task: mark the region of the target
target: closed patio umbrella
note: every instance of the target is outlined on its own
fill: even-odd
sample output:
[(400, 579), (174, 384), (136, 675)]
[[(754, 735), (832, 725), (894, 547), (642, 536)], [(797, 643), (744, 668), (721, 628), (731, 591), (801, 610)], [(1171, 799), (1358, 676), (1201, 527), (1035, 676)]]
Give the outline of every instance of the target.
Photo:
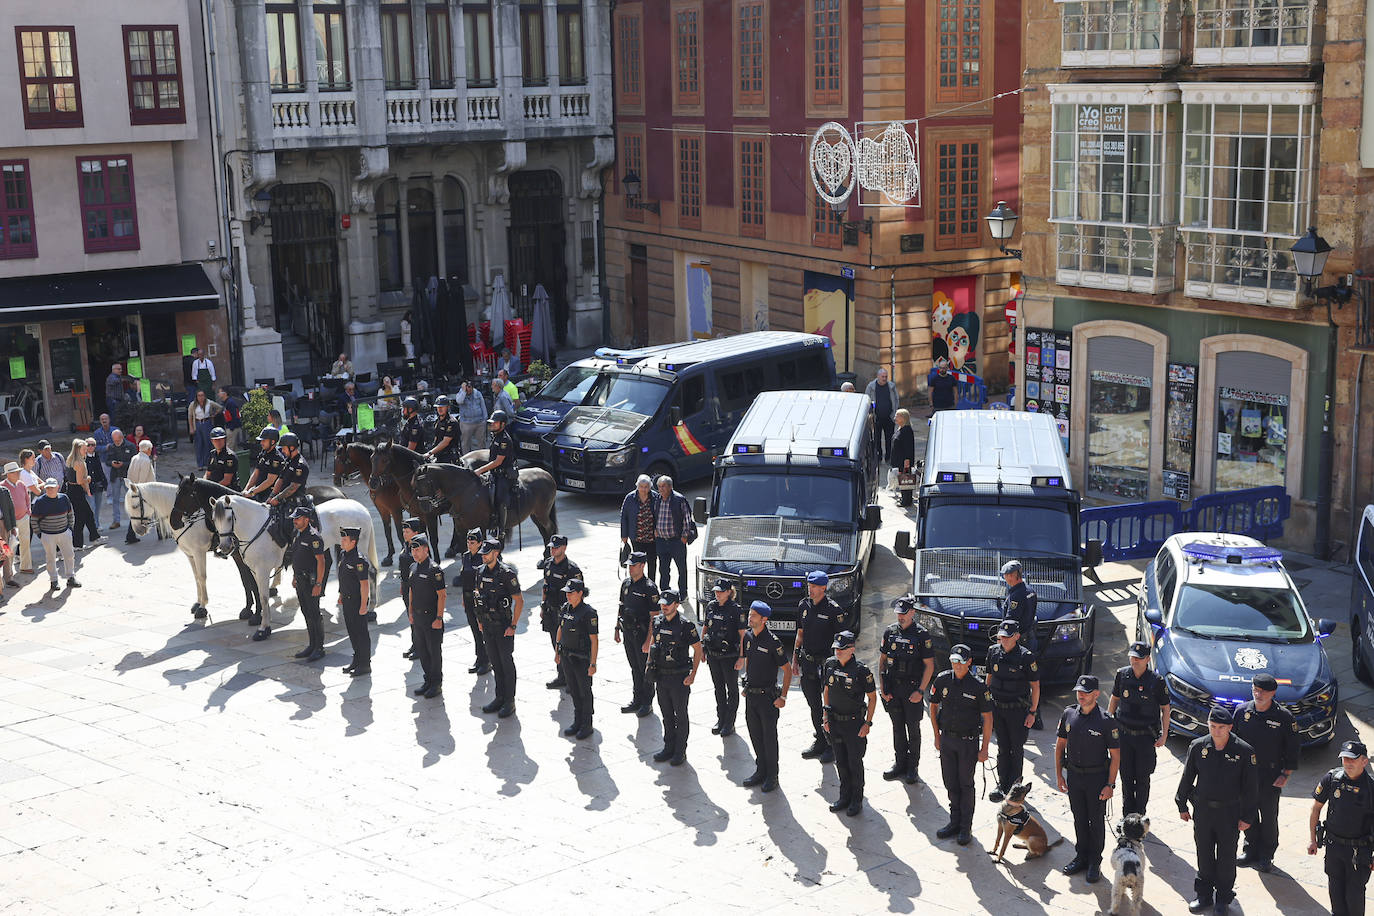
[(552, 365), (555, 342), (555, 337), (552, 323), (550, 297), (543, 284), (538, 284), (535, 289), (532, 322), (531, 345), (531, 355), (540, 358), (547, 364)]
[(509, 292), (506, 287), (503, 275), (499, 274), (494, 278), (490, 304), (488, 310), (488, 320), (490, 324), (491, 348), (498, 351), (504, 342), (504, 322), (515, 317), (510, 302)]

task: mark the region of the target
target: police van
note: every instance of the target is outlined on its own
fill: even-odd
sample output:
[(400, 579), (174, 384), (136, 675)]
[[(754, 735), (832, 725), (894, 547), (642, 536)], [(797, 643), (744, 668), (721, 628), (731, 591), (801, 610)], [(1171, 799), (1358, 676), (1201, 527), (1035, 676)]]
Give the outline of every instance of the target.
[(511, 428), (521, 458), (550, 470), (561, 490), (624, 496), (641, 473), (671, 475), (677, 483), (711, 475), (713, 458), (723, 453), (730, 437), (757, 393), (769, 389), (833, 389), (838, 387), (833, 355), (828, 337), (804, 333), (765, 331), (718, 339), (673, 343), (631, 350), (604, 349), (565, 368), (519, 410)]
[(775, 630), (796, 630), (799, 602), (807, 596), (806, 574), (815, 569), (829, 574), (829, 595), (847, 613), (848, 627), (857, 631), (863, 582), (881, 516), (876, 500), (880, 459), (875, 447), (873, 410), (864, 394), (823, 391), (772, 391), (759, 394), (735, 431), (725, 455), (717, 462), (711, 496), (695, 500), (694, 517), (705, 525), (697, 571), (697, 594), (703, 602), (710, 597), (712, 582), (721, 577), (735, 582), (737, 600), (746, 608), (754, 600), (766, 600), (774, 610), (769, 626)]
[(1100, 563), (1100, 543), (1079, 544), (1080, 494), (1073, 489), (1068, 463), (1054, 419), (1048, 415), (1006, 410), (941, 411), (932, 418), (918, 493), (916, 533), (899, 532), (894, 549), (898, 555), (914, 561), (913, 592), (922, 603), (917, 620), (932, 633), (940, 659), (948, 647), (960, 643), (968, 644), (980, 661), (994, 640), (1006, 587), (999, 568), (1010, 559), (1021, 560), (1025, 580), (1038, 597), (1036, 639), (1043, 678), (1048, 682), (1064, 683), (1091, 669), (1096, 613), (1082, 598), (1081, 566)]

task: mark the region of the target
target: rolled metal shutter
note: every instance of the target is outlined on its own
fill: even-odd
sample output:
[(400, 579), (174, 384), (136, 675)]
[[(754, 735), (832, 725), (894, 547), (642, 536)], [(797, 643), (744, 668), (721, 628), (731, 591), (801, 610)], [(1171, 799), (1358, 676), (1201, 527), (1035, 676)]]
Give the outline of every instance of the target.
[(1154, 360), (1154, 349), (1149, 344), (1126, 337), (1112, 336), (1092, 337), (1088, 342), (1088, 370), (1100, 370), (1138, 376), (1153, 380)]
[(1216, 383), (1218, 387), (1246, 389), (1289, 398), (1292, 367), (1290, 361), (1254, 351), (1220, 352), (1216, 358)]

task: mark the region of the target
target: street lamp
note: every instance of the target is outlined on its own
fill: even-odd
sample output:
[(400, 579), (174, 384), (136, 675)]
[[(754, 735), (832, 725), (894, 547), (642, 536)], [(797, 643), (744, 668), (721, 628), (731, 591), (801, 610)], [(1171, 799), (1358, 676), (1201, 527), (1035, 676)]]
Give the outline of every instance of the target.
[(872, 237), (873, 221), (871, 217), (860, 220), (845, 220), (844, 217), (847, 213), (849, 204), (849, 196), (845, 187), (841, 187), (836, 193), (837, 200), (831, 202), (831, 207), (839, 219), (842, 230), (849, 237), (842, 240), (844, 245), (857, 244), (857, 234), (861, 232)]
[(626, 193), (626, 205), (633, 209), (646, 210), (655, 214), (660, 214), (660, 205), (658, 201), (641, 202), (639, 198), (642, 190), (642, 180), (634, 170), (628, 170), (621, 181)]
[(1013, 236), (1016, 224), (1019, 218), (1017, 213), (1008, 206), (1005, 201), (999, 201), (997, 205), (986, 217), (990, 232), (994, 240), (998, 241), (1000, 250), (1004, 254), (1014, 258), (1021, 259), (1023, 255), (1022, 250), (1007, 248), (1005, 242)]
[(272, 193), (266, 189), (259, 189), (251, 198), (252, 214), (249, 225), (250, 234), (255, 234), (258, 229), (267, 222), (267, 216), (270, 211), (272, 200)]
[(1307, 294), (1312, 295), (1313, 282), (1321, 276), (1332, 248), (1326, 240), (1318, 235), (1315, 227), (1309, 227), (1306, 234), (1291, 246), (1290, 251), (1293, 257), (1295, 273), (1304, 279)]

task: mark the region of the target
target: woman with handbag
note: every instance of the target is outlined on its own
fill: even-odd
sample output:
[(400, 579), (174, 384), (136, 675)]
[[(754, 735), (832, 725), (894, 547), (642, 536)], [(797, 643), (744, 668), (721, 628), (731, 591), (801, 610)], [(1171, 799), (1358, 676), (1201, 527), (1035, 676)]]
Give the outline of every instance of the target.
[(102, 536), (91, 509), (90, 477), (85, 458), (87, 450), (86, 439), (74, 438), (65, 463), (64, 478), (64, 489), (72, 506), (75, 523), (73, 529), (73, 548), (80, 550), (85, 546), (84, 531), (89, 531), (92, 545), (100, 540)]
[[(889, 452), (893, 488), (897, 488), (900, 474), (911, 473), (915, 457), (915, 449), (914, 432), (911, 427), (909, 411), (903, 408), (896, 411), (894, 418), (896, 425)], [(898, 505), (909, 508), (913, 502), (913, 489), (898, 489)]]

